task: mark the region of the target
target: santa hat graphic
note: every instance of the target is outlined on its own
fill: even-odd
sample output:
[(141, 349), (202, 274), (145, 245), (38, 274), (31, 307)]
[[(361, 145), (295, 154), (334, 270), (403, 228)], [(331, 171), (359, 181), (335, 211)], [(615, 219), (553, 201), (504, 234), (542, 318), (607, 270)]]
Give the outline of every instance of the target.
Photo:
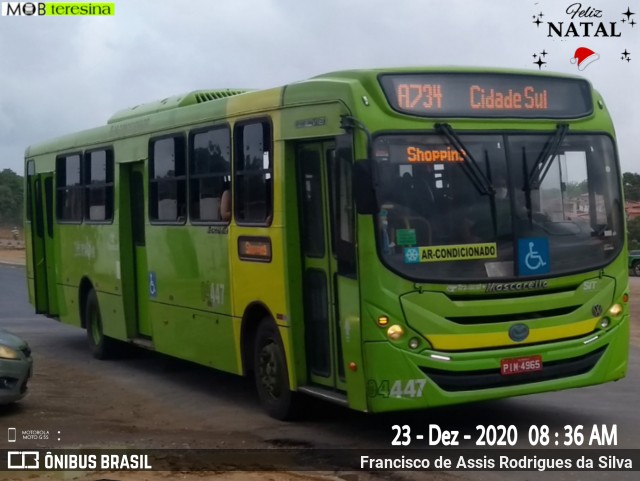
[(595, 61), (599, 59), (599, 54), (586, 47), (579, 47), (575, 52), (574, 57), (570, 59), (570, 63), (577, 63), (578, 69), (581, 71), (585, 69), (588, 65)]

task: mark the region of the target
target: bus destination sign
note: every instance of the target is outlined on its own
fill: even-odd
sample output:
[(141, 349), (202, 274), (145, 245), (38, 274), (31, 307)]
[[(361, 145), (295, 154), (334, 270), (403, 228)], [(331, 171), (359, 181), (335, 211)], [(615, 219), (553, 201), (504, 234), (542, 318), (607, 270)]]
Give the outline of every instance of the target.
[(432, 117), (494, 117), (527, 118), (577, 118), (591, 115), (593, 108), (589, 85), (585, 79), (557, 78), (529, 75), (473, 73), (475, 74), (449, 73), (435, 74), (386, 74), (379, 77), (384, 92), (393, 109), (407, 114)]

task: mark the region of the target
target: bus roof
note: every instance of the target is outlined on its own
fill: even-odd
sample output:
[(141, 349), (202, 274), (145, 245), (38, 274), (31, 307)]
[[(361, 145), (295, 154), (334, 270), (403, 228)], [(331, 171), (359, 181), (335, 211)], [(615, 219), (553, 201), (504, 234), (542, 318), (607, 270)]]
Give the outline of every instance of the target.
[(221, 99), (244, 93), (250, 91), (245, 89), (225, 89), (221, 90), (199, 90), (190, 92), (186, 94), (178, 95), (154, 102), (139, 105), (121, 110), (115, 113), (106, 123), (109, 124), (173, 109)]

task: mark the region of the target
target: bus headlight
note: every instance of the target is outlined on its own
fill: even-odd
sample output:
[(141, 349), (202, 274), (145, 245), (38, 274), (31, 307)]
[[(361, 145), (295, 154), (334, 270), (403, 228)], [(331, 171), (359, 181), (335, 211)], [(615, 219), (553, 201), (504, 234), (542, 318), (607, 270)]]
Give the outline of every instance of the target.
[(610, 323), (610, 322), (609, 318), (605, 317), (599, 321), (599, 324), (600, 328), (604, 329), (608, 327)]
[(404, 334), (404, 330), (401, 326), (396, 324), (389, 327), (387, 331), (387, 335), (389, 339), (394, 340), (399, 340)]
[(622, 313), (623, 309), (622, 305), (618, 304), (614, 304), (609, 310), (609, 313), (613, 316), (615, 317)]
[(416, 337), (414, 337), (410, 339), (408, 344), (410, 349), (414, 350), (418, 348), (420, 344), (420, 340)]

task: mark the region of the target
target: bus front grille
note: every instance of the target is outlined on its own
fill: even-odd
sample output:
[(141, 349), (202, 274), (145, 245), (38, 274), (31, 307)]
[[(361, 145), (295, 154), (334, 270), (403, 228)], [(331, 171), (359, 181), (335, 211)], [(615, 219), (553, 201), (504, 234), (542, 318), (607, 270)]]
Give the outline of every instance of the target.
[(489, 315), (479, 316), (447, 316), (447, 320), (460, 325), (469, 325), (491, 323), (499, 323), (531, 320), (557, 316), (561, 316), (570, 314), (581, 307), (580, 305), (574, 305), (559, 308), (538, 310), (530, 312), (523, 312), (508, 314)]
[(471, 371), (457, 372), (421, 367), (419, 368), (442, 389), (449, 392), (478, 390), (519, 385), (545, 381), (579, 375), (590, 371), (596, 364), (606, 349), (605, 346), (583, 356), (545, 363), (542, 370), (534, 372), (505, 376), (501, 375), (499, 369), (493, 370)]

